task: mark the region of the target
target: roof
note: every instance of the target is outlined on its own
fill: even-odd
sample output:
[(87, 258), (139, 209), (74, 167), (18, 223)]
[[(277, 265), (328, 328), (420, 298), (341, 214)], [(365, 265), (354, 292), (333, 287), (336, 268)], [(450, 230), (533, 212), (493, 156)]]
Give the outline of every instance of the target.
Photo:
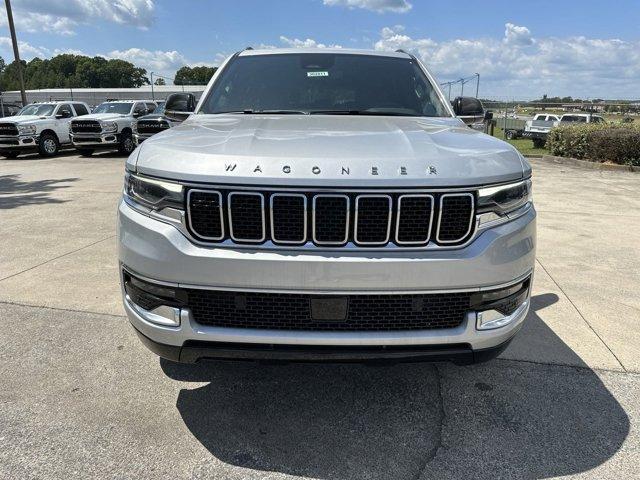
[(29, 105), (33, 105), (35, 104), (40, 105), (44, 105), (48, 104), (52, 105), (56, 105), (64, 103), (84, 103), (84, 102), (76, 100), (60, 100), (58, 101), (35, 101), (28, 104)]
[(123, 100), (118, 99), (114, 99), (112, 100), (108, 100), (101, 103), (132, 103), (145, 102), (158, 103), (154, 100), (148, 99), (121, 99)]
[(401, 58), (407, 59), (412, 57), (405, 52), (355, 49), (331, 48), (275, 48), (273, 49), (247, 49), (239, 53), (239, 56), (255, 56), (281, 54), (316, 54), (325, 53), (333, 54), (364, 55)]

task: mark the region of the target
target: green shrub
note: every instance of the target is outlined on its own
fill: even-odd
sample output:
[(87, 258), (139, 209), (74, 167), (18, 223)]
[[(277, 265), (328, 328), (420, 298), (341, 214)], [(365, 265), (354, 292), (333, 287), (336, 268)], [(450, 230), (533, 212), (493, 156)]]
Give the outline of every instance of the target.
[(583, 125), (562, 126), (553, 128), (549, 134), (546, 146), (552, 155), (584, 159), (599, 162), (609, 161), (617, 164), (640, 165), (640, 126), (625, 124), (581, 124)]

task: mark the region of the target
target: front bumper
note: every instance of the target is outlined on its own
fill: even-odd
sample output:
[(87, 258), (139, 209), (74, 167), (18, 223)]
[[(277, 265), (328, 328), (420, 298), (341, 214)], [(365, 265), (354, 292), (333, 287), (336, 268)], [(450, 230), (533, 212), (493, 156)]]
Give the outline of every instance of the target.
[[(272, 251), (256, 249), (231, 249), (195, 245), (173, 226), (148, 217), (121, 201), (118, 218), (119, 254), (121, 265), (135, 275), (148, 281), (175, 287), (264, 292), (322, 294), (428, 293), (491, 290), (532, 276), (535, 255), (535, 212), (533, 208), (524, 215), (508, 223), (486, 230), (468, 246), (455, 250), (409, 251), (378, 251), (373, 258), (370, 252), (346, 251)], [(124, 305), (132, 325), (158, 351), (172, 351), (163, 355), (175, 360), (191, 361), (201, 357), (286, 359), (293, 357), (317, 359), (320, 350), (332, 347), (334, 351), (325, 351), (325, 359), (359, 359), (390, 355), (394, 358), (433, 359), (460, 354), (469, 359), (484, 351), (497, 351), (509, 341), (520, 328), (529, 308), (529, 298), (524, 302), (505, 326), (492, 330), (477, 330), (475, 312), (469, 312), (459, 327), (447, 329), (400, 331), (330, 331), (268, 330), (203, 326), (194, 321), (186, 308), (181, 310), (179, 326), (159, 325), (145, 318), (145, 313), (125, 296)], [(364, 346), (369, 349), (362, 355)]]
[(4, 136), (0, 136), (0, 151), (25, 151), (38, 148), (39, 142), (39, 135), (6, 135)]
[(120, 133), (70, 133), (70, 137), (72, 145), (77, 148), (90, 148), (94, 149), (101, 148), (113, 148), (118, 146), (120, 142)]

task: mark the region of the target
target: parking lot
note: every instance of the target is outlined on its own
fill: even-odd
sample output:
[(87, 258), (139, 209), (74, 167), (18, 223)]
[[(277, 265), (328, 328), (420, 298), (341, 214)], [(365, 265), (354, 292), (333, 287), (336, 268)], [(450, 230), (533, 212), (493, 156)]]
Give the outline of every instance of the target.
[(498, 360), (472, 367), (435, 364), (384, 366), (332, 365), (273, 365), (218, 363), (184, 366), (160, 360), (142, 346), (124, 316), (119, 293), (115, 229), (116, 206), (122, 186), (124, 158), (111, 153), (85, 158), (69, 153), (50, 160), (33, 156), (0, 162), (0, 307), (4, 324), (0, 336), (0, 478), (192, 478), (239, 479), (311, 478), (332, 479), (543, 478), (575, 475), (581, 478), (638, 478), (640, 446), (640, 174), (587, 170), (533, 160), (535, 201), (538, 209), (538, 247), (532, 308), (523, 331)]

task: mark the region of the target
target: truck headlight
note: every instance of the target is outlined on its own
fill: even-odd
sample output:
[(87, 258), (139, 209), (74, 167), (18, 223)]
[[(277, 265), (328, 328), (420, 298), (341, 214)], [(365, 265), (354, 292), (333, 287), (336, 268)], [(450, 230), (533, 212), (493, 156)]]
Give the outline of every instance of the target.
[(478, 214), (478, 227), (485, 225), (503, 223), (515, 218), (528, 210), (532, 203), (532, 184), (530, 178), (519, 182), (492, 187), (483, 188), (479, 190), (477, 210)]
[(168, 207), (177, 210), (184, 211), (184, 190), (182, 185), (176, 183), (157, 180), (143, 177), (129, 173), (125, 175), (125, 183), (124, 194), (127, 199), (135, 205), (145, 207), (151, 210), (158, 211)]
[(117, 132), (118, 127), (117, 123), (113, 122), (103, 122), (101, 123), (102, 131), (105, 133), (113, 133)]
[(32, 135), (36, 133), (36, 126), (34, 125), (19, 125), (17, 126), (18, 130), (19, 135)]

